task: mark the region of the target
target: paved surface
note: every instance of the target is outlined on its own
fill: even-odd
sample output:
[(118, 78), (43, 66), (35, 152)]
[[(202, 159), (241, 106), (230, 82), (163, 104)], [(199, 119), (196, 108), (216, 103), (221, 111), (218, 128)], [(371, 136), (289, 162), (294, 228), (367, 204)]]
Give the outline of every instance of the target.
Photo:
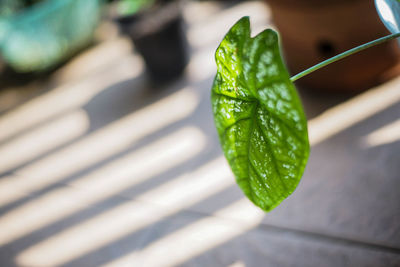
[(218, 5), (203, 2), (186, 5), (185, 12), (191, 59), (183, 78), (163, 88), (154, 88), (147, 82), (141, 58), (132, 53), (129, 41), (114, 34), (112, 25), (102, 26), (108, 37), (58, 70), (49, 77), (20, 86), (9, 87), (1, 90), (0, 146), (0, 266), (236, 266), (400, 266), (400, 78), (353, 97), (318, 96), (303, 92), (303, 98), (310, 122), (311, 156), (304, 176), (297, 190), (275, 210), (266, 214), (251, 205), (237, 187), (221, 152), (213, 123), (209, 99), (210, 87), (215, 72), (213, 52), (224, 33), (241, 15), (250, 15), (256, 31), (270, 24), (268, 8), (258, 3), (249, 2), (221, 10)]

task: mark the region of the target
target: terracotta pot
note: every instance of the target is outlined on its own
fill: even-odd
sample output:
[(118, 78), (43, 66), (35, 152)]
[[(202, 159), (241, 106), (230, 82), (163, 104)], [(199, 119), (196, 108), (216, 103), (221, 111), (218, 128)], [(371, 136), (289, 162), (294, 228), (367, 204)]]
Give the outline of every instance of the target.
[[(383, 36), (389, 33), (379, 19), (372, 0), (327, 0), (323, 1), (317, 0), (268, 0), (267, 2), (271, 8), (274, 22), (280, 33), (284, 56), (292, 75), (297, 73), (330, 57), (362, 44)], [(364, 90), (380, 83), (399, 73), (395, 66), (399, 64), (400, 56), (399, 46), (396, 41), (391, 41), (351, 56), (341, 61), (334, 63), (295, 82), (304, 87), (317, 90), (350, 91)]]

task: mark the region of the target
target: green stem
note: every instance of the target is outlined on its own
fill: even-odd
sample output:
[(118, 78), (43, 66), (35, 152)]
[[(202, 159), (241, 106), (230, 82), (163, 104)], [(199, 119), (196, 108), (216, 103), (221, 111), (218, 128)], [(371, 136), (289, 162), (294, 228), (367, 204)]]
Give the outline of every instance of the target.
[(398, 33), (392, 34), (375, 40), (359, 46), (344, 52), (340, 54), (326, 60), (303, 71), (297, 74), (290, 78), (291, 82), (293, 82), (325, 66), (342, 59), (346, 57), (361, 51), (374, 46), (385, 42), (396, 38), (400, 37), (400, 32)]

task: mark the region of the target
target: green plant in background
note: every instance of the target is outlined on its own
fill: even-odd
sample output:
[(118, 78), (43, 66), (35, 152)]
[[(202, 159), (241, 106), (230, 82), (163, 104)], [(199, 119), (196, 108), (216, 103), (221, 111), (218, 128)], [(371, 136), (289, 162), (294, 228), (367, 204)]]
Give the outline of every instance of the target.
[(20, 0), (21, 1), (0, 0), (0, 7), (7, 7), (7, 14), (0, 13), (0, 51), (3, 60), (17, 72), (40, 72), (45, 71), (55, 66), (75, 53), (87, 45), (91, 41), (95, 29), (99, 21), (104, 0)]
[(155, 0), (122, 0), (118, 2), (117, 6), (117, 10), (118, 14), (122, 16), (126, 16), (134, 14), (143, 9), (149, 7), (153, 4), (154, 4)]
[(24, 9), (39, 2), (44, 1), (42, 0), (0, 0), (0, 16), (7, 16), (15, 14)]
[(400, 0), (375, 0), (375, 5), (379, 15), (382, 21), (387, 28), (393, 33), (395, 33), (400, 32)]
[(22, 1), (14, 0), (0, 0), (0, 16), (8, 16), (14, 14), (24, 7)]
[(270, 211), (278, 205), (295, 190), (303, 174), (309, 155), (309, 145), (306, 120), (301, 102), (298, 96), (293, 82), (298, 79), (333, 62), (373, 46), (395, 38), (400, 37), (400, 0), (376, 0), (377, 9), (383, 22), (393, 34), (360, 46), (329, 59), (290, 78), (280, 54), (278, 37), (277, 33), (269, 29), (251, 38), (249, 17), (245, 17), (241, 19), (229, 30), (216, 51), (215, 57), (217, 65), (217, 73), (212, 87), (211, 98), (214, 119), (224, 153), (240, 187), (248, 198), (256, 205), (265, 211)]

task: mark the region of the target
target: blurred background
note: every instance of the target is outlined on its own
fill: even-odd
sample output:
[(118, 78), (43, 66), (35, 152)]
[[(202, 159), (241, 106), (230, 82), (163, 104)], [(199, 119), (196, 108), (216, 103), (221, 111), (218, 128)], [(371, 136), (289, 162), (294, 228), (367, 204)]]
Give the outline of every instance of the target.
[(397, 41), (386, 43), (332, 65), (296, 82), (308, 117), (311, 153), (306, 170), (297, 190), (275, 210), (267, 214), (252, 205), (241, 193), (223, 156), (213, 122), (210, 101), (210, 90), (216, 70), (214, 52), (228, 29), (242, 16), (250, 16), (253, 36), (267, 27), (279, 30), (285, 61), (293, 74), (355, 46), (389, 34), (379, 19), (372, 0), (341, 1), (291, 0), (242, 1), (158, 0), (0, 0), (0, 266), (338, 266), (400, 266), (400, 77), (400, 53)]

